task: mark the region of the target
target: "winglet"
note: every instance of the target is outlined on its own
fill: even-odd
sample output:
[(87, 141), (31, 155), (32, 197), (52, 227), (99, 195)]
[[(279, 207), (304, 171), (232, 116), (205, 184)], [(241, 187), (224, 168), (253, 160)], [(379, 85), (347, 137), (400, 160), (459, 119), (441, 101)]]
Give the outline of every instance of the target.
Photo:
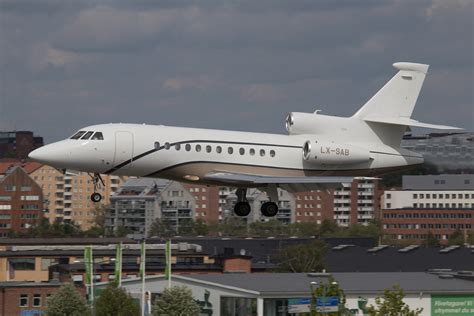
[(406, 62), (398, 62), (393, 64), (393, 67), (399, 70), (409, 71), (413, 71), (420, 72), (426, 75), (429, 67), (429, 65), (425, 64), (416, 63)]

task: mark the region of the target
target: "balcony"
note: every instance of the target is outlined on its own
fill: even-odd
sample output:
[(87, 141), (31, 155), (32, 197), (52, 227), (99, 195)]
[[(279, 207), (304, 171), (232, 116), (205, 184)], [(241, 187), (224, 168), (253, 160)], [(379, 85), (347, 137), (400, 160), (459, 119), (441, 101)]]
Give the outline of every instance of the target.
[(358, 184), (358, 188), (374, 188), (374, 184)]
[(346, 203), (346, 204), (350, 203), (350, 199), (334, 199), (334, 203), (342, 203), (342, 204)]
[(372, 207), (358, 207), (358, 209), (357, 207), (358, 211), (373, 212), (374, 210), (374, 208)]
[(334, 211), (346, 212), (349, 212), (351, 210), (350, 207), (336, 207), (335, 206)]

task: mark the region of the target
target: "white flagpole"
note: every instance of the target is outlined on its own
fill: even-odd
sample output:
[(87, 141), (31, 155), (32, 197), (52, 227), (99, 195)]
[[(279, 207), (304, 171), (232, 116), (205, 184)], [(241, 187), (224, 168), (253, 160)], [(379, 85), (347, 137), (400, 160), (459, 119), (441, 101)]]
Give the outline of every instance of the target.
[(146, 256), (146, 247), (145, 240), (143, 240), (142, 247), (142, 256), (141, 258), (142, 262), (141, 263), (142, 267), (141, 271), (142, 271), (142, 296), (141, 303), (142, 301), (141, 311), (141, 315), (144, 316), (145, 316), (145, 278)]

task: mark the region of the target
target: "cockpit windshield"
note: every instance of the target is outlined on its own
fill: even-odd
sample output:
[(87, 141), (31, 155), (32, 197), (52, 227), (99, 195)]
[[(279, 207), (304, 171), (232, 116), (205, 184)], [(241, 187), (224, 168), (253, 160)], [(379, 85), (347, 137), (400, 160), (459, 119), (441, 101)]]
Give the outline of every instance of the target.
[(93, 131), (89, 131), (85, 133), (83, 137), (81, 137), (81, 140), (85, 140), (89, 139), (94, 132)]
[(103, 139), (103, 134), (101, 132), (97, 132), (92, 136), (91, 140), (103, 140), (104, 138)]
[(71, 137), (70, 139), (78, 139), (87, 132), (85, 131), (80, 131), (78, 132)]
[(71, 137), (69, 138), (72, 139), (77, 140), (79, 139), (84, 140), (88, 140), (89, 138), (92, 140), (104, 140), (103, 134), (102, 132), (86, 131), (79, 131)]

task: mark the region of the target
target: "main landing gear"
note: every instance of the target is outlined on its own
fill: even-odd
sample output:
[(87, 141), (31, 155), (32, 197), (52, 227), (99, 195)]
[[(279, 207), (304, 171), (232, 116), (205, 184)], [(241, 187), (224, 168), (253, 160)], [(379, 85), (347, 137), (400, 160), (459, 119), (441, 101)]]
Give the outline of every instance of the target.
[(96, 173), (92, 174), (94, 175), (89, 174), (91, 177), (93, 182), (94, 188), (94, 193), (91, 194), (90, 198), (92, 202), (97, 203), (101, 201), (102, 199), (102, 195), (96, 191), (99, 191), (97, 190), (105, 186), (104, 182), (100, 174)]
[[(278, 211), (278, 204), (272, 201), (278, 201), (278, 195), (276, 186), (270, 186), (264, 189), (269, 197), (270, 201), (266, 202), (262, 204), (260, 210), (263, 216), (268, 217), (273, 217), (277, 215)], [(251, 210), (251, 207), (246, 197), (247, 188), (238, 188), (236, 192), (237, 198), (237, 202), (234, 207), (234, 213), (238, 216), (248, 216)]]

